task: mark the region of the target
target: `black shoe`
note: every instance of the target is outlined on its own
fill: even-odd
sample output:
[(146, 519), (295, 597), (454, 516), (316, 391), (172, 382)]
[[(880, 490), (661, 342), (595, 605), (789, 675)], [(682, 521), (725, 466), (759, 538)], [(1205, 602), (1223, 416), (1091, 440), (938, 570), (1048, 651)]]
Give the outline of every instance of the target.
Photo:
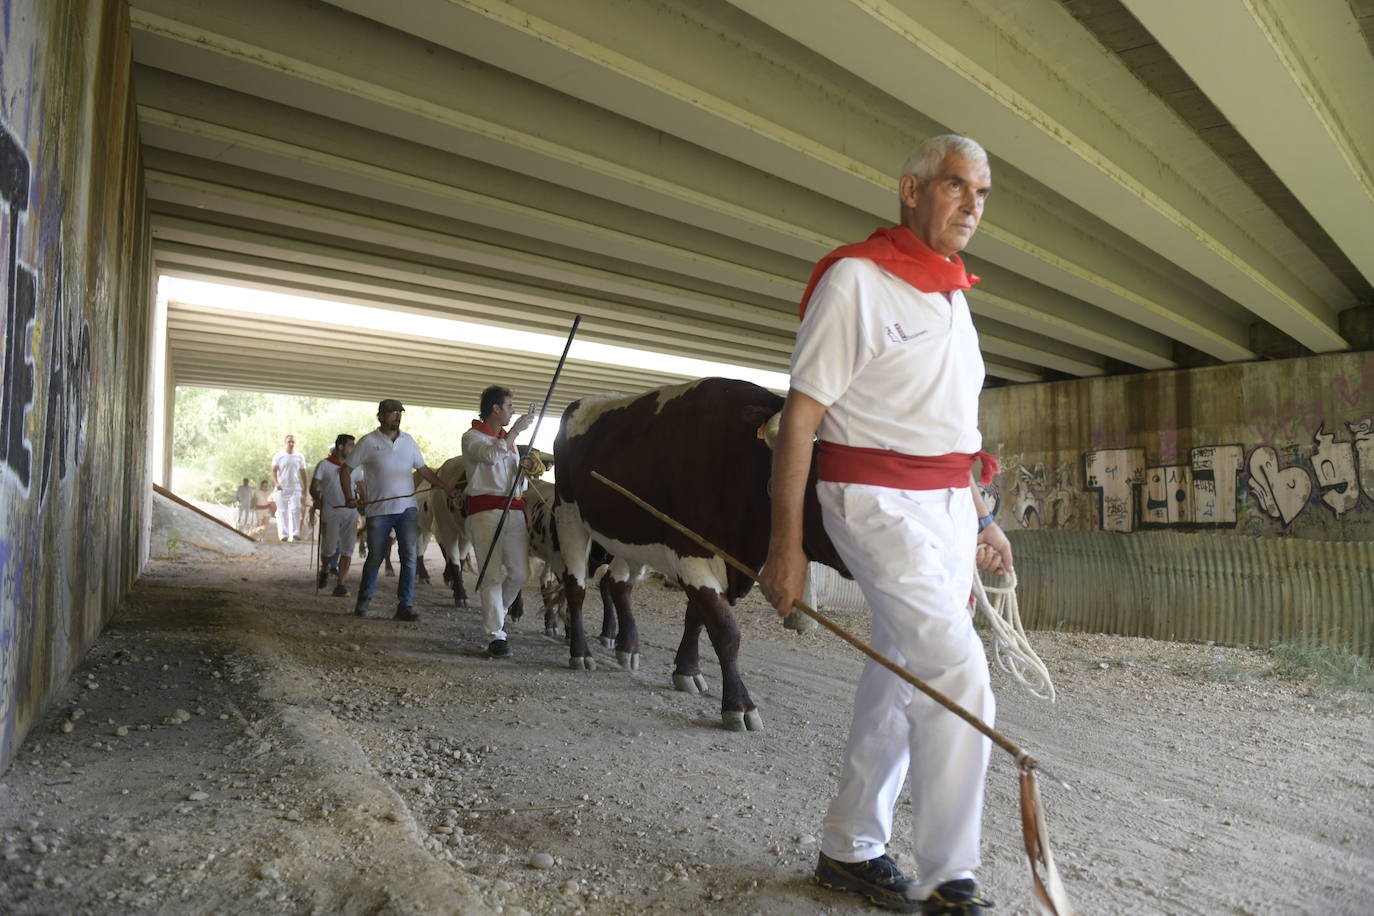
[(993, 903), (979, 895), (975, 881), (971, 879), (959, 879), (946, 882), (938, 887), (927, 900), (923, 901), (921, 905), (922, 916), (976, 916), (983, 913), (985, 909), (993, 907)]
[(399, 621), (414, 622), (420, 620), (420, 615), (416, 612), (412, 606), (398, 606), (394, 619)]
[(317, 576), (317, 588), (322, 588), (326, 587), (328, 580), (328, 572), (325, 570), (321, 570)]
[(370, 601), (370, 599), (365, 599), (360, 597), (355, 604), (354, 614), (358, 617), (367, 617)]
[(347, 597), (351, 594), (345, 586), (340, 581), (334, 588), (331, 594), (335, 597)]
[(511, 657), (513, 653), (507, 640), (501, 639), (497, 639), (489, 643), (487, 650), (490, 657), (497, 658), (506, 658)]
[(813, 880), (824, 888), (839, 891), (850, 891), (860, 894), (877, 906), (897, 912), (910, 913), (923, 912), (922, 903), (908, 899), (904, 891), (914, 883), (904, 876), (890, 857), (884, 855), (858, 863), (841, 862), (820, 853)]

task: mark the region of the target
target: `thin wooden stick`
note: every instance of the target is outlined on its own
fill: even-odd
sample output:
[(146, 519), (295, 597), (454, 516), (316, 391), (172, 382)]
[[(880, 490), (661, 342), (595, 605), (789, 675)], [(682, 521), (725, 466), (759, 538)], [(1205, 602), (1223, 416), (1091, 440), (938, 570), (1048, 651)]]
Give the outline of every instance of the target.
[[(491, 559), (498, 543), (515, 497), (516, 488), (524, 476), (523, 461), (519, 461), (506, 496), (506, 502), (484, 559), (480, 568), (474, 592), (479, 594)], [(545, 417), (582, 319), (582, 315), (575, 315), (564, 348), (557, 364), (531, 435), (528, 449), (532, 452), (542, 422)]]
[[(432, 491), (435, 487), (432, 486), (424, 488), (418, 489), (411, 493), (356, 502), (354, 507), (358, 508), (380, 502), (405, 498)], [(332, 507), (336, 509), (349, 508), (349, 507), (342, 505)]]
[(158, 484), (153, 482), (152, 487), (154, 491), (229, 530), (248, 541), (258, 543), (257, 539), (240, 531), (235, 527), (212, 515)]

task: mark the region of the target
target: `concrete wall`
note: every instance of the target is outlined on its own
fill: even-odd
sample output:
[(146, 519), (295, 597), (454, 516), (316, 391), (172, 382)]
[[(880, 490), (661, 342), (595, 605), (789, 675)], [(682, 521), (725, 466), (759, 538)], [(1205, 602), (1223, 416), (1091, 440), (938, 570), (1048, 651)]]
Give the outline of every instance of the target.
[(1017, 547), (1022, 609), (1029, 625), (1236, 643), (1317, 639), (1374, 653), (1374, 354), (1364, 352), (998, 389), (985, 392), (981, 405), (986, 447), (1000, 457), (1004, 468), (995, 487), (999, 519)]
[(127, 590), (140, 568), (139, 548), (148, 489), (146, 453), (150, 272), (149, 234), (133, 103), (127, 5), (121, 0), (4, 0), (0, 13), (0, 253), (5, 278), (0, 351), (4, 383), (0, 398), (0, 769)]

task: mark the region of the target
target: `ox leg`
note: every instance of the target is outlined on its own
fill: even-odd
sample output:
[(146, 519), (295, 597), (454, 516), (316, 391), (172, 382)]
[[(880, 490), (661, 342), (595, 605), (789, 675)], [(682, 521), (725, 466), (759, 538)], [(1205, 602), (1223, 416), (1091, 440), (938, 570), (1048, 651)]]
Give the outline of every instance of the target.
[(611, 572), (607, 570), (602, 576), (599, 583), (599, 591), (602, 603), (603, 613), (602, 625), (599, 640), (605, 648), (615, 647), (619, 624), (617, 612), (612, 593), (613, 583)]
[(453, 594), (455, 608), (462, 609), (468, 609), (468, 597), (464, 587), (461, 567), (455, 564), (452, 556), (444, 546), (440, 544), (440, 550), (445, 563), (443, 581), (451, 586)]
[(508, 619), (514, 620), (518, 620), (522, 618), (524, 613), (523, 600), (523, 595), (521, 594), (516, 596), (508, 610), (507, 615)]
[(419, 581), (425, 584), (429, 584), (431, 580), (426, 568), (423, 555), (420, 555), (417, 550), (417, 576)]
[(587, 644), (582, 612), (586, 594), (587, 565), (591, 547), (591, 541), (576, 506), (555, 505), (554, 513), (560, 547), (564, 562), (564, 590), (567, 603), (570, 668), (592, 670), (596, 666)]
[(617, 659), (622, 666), (633, 672), (640, 668), (640, 655), (636, 621), (633, 615), (630, 599), (634, 581), (615, 582), (611, 585), (611, 596), (619, 623), (619, 631), (615, 643)]
[(720, 594), (711, 589), (693, 587), (688, 589), (689, 600), (694, 600), (699, 604), (703, 622), (720, 664), (722, 676), (722, 718), (726, 728), (733, 731), (762, 730), (761, 715), (750, 698), (739, 673), (738, 660), (740, 632), (732, 609)]
[(561, 581), (546, 568), (540, 580), (541, 596), (543, 601), (544, 623), (544, 632), (546, 636), (558, 636), (557, 624), (560, 607), (566, 617), (566, 602)]
[(631, 671), (639, 670), (640, 658), (637, 624), (633, 613), (630, 599), (633, 586), (643, 574), (644, 568), (632, 569), (624, 561), (617, 559), (612, 562), (609, 574), (611, 579), (610, 594), (618, 622), (618, 634), (615, 644), (617, 659), (622, 666)]
[(564, 575), (564, 591), (567, 601), (568, 624), (567, 629), (570, 651), (570, 667), (574, 669), (594, 670), (595, 662), (588, 647), (584, 629), (582, 609), (586, 594), (586, 588), (571, 572)]
[(709, 690), (708, 681), (700, 671), (699, 662), (699, 637), (704, 624), (699, 602), (689, 597), (685, 614), (683, 636), (675, 658), (673, 681), (674, 689), (692, 694), (705, 693)]

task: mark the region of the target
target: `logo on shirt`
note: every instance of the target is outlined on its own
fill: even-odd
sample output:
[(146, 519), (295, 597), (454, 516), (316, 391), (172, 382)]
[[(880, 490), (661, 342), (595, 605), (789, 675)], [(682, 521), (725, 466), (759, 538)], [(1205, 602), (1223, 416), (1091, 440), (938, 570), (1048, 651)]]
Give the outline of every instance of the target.
[(885, 332), (889, 340), (895, 343), (902, 343), (914, 340), (928, 333), (928, 330), (923, 330), (911, 335), (907, 334), (899, 323), (895, 323), (885, 326)]

